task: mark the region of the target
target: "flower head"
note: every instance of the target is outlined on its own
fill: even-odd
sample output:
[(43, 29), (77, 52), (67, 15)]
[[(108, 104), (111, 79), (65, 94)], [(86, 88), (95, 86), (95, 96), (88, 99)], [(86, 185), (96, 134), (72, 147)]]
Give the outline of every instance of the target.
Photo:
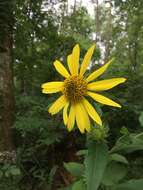
[(84, 75), (90, 63), (91, 58), (95, 48), (95, 45), (91, 46), (88, 50), (84, 57), (81, 67), (79, 63), (80, 53), (80, 49), (79, 45), (75, 45), (71, 54), (67, 58), (67, 60), (69, 71), (65, 68), (61, 62), (57, 60), (54, 63), (55, 68), (64, 78), (64, 82), (57, 81), (44, 83), (42, 86), (42, 93), (48, 94), (60, 92), (61, 96), (52, 104), (48, 111), (53, 115), (57, 113), (63, 109), (63, 117), (64, 123), (67, 127), (70, 132), (73, 128), (76, 122), (78, 127), (81, 133), (85, 133), (85, 130), (89, 132), (91, 128), (90, 125), (90, 121), (89, 117), (94, 120), (97, 124), (101, 126), (102, 124), (101, 118), (94, 108), (87, 99), (88, 96), (97, 102), (107, 105), (117, 107), (121, 107), (119, 104), (108, 98), (98, 93), (98, 92), (107, 90), (112, 88), (116, 86), (121, 83), (125, 82), (126, 78), (115, 78), (91, 82), (105, 72), (112, 60), (105, 64), (103, 66), (86, 77)]

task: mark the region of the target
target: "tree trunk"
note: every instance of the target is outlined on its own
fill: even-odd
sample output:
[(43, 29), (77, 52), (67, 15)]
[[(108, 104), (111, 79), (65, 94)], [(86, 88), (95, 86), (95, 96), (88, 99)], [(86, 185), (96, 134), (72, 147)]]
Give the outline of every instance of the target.
[(99, 40), (99, 30), (100, 32), (99, 25), (99, 4), (98, 0), (96, 0), (96, 6), (95, 10), (96, 24), (96, 44)]
[[(13, 24), (12, 13), (13, 7), (11, 6), (12, 4), (8, 6), (8, 1), (4, 4), (3, 2), (3, 15), (5, 15), (5, 17), (1, 18), (0, 27), (1, 32), (0, 33), (0, 59), (1, 79), (1, 84), (0, 82), (1, 87), (2, 107), (1, 132), (0, 137), (1, 135), (1, 145), (0, 149), (3, 150), (7, 150), (11, 151), (14, 148), (12, 140), (12, 132), (11, 128), (13, 124), (14, 112), (14, 102), (13, 87), (13, 83), (12, 64), (12, 32)], [(1, 13), (0, 16), (2, 15)]]
[(109, 3), (109, 7), (108, 20), (108, 27), (107, 25), (108, 31), (107, 38), (105, 44), (105, 55), (104, 62), (107, 62), (109, 58), (111, 49), (111, 45), (112, 35), (112, 2), (113, 1), (109, 0), (105, 2)]
[(77, 7), (77, 0), (74, 0), (73, 12), (75, 12)]
[(12, 47), (12, 41), (11, 37), (7, 35), (5, 38), (4, 42), (3, 47), (5, 50), (5, 51), (0, 53), (0, 64), (2, 67), (2, 102), (3, 106), (2, 117), (2, 126), (3, 134), (2, 139), (4, 146), (3, 148), (9, 150), (13, 149), (12, 136), (11, 132), (11, 128), (13, 124), (14, 106), (13, 88), (13, 84), (12, 67), (12, 57), (11, 53)]

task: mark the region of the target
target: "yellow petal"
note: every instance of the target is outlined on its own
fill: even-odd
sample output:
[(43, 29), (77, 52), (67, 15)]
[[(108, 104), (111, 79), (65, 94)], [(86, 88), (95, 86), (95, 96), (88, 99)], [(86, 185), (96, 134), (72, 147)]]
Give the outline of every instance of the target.
[(67, 102), (63, 110), (63, 120), (65, 125), (67, 125), (68, 118), (67, 109), (68, 111), (69, 102)]
[(71, 105), (71, 106), (68, 119), (67, 126), (67, 127), (70, 132), (73, 128), (75, 123), (75, 109), (74, 105)]
[(97, 124), (102, 125), (102, 123), (101, 119), (99, 115), (95, 110), (93, 106), (84, 98), (83, 100), (83, 104), (86, 110), (90, 116)]
[(42, 86), (43, 90), (42, 88), (42, 93), (48, 94), (53, 93), (55, 93), (61, 91), (63, 87), (63, 82), (49, 82), (42, 84), (41, 88)]
[(89, 82), (95, 79), (104, 73), (110, 64), (112, 62), (113, 62), (114, 59), (112, 59), (100, 68), (92, 73), (87, 77), (86, 81)]
[(127, 80), (124, 78), (113, 78), (111, 79), (103, 80), (91, 83), (89, 83), (87, 87), (89, 89), (87, 90), (100, 91), (107, 90), (112, 88), (116, 86), (121, 83), (123, 83)]
[(66, 78), (70, 76), (68, 72), (61, 62), (57, 60), (54, 62), (54, 65), (58, 73), (59, 73), (64, 77)]
[(52, 105), (49, 109), (49, 111), (48, 109), (49, 113), (51, 113), (53, 115), (60, 111), (65, 105), (66, 105), (67, 101), (64, 95), (63, 95), (59, 97)]
[(74, 74), (77, 75), (78, 75), (79, 64), (80, 52), (80, 48), (78, 44), (74, 46), (76, 47), (73, 48), (72, 56), (72, 59), (74, 67), (73, 66), (74, 70)]
[(83, 75), (85, 72), (87, 68), (88, 67), (92, 56), (95, 48), (95, 43), (94, 45), (90, 47), (84, 57), (81, 67), (80, 71), (80, 75)]
[(85, 109), (83, 104), (82, 103), (79, 103), (75, 104), (76, 115), (76, 119), (77, 125), (81, 133), (85, 133), (84, 132), (86, 129), (89, 133), (90, 129), (90, 123), (88, 115)]
[(74, 46), (72, 53), (73, 54), (70, 54), (67, 58), (68, 66), (71, 74), (74, 75), (78, 75), (79, 62), (80, 50), (78, 43), (76, 46)]
[(73, 70), (72, 58), (72, 54), (71, 54), (67, 56), (67, 61), (69, 70), (72, 75), (74, 73)]
[(121, 108), (121, 105), (120, 105), (112, 100), (102, 95), (95, 93), (89, 92), (88, 90), (87, 95), (88, 95), (94, 99), (96, 101), (103, 104), (115, 107), (117, 107)]

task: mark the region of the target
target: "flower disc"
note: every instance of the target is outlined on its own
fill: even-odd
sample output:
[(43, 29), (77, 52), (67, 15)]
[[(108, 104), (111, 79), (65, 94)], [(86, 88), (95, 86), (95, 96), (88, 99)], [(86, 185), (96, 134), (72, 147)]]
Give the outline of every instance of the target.
[(64, 84), (63, 93), (69, 101), (76, 102), (77, 102), (81, 101), (84, 95), (86, 94), (87, 90), (87, 82), (82, 78), (84, 77), (78, 76), (72, 76), (70, 77), (66, 79), (65, 78)]

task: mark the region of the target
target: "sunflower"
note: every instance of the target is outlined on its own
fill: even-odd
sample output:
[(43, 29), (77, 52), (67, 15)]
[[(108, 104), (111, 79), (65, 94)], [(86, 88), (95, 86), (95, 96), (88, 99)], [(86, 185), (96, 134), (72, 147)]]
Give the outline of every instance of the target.
[(71, 54), (67, 56), (67, 60), (69, 71), (65, 68), (61, 62), (57, 60), (54, 63), (55, 68), (59, 74), (61, 74), (64, 78), (63, 82), (59, 81), (49, 82), (42, 84), (42, 93), (47, 94), (55, 93), (60, 92), (61, 96), (52, 104), (48, 111), (53, 115), (57, 113), (63, 109), (63, 119), (64, 123), (70, 132), (73, 128), (76, 122), (78, 127), (81, 133), (85, 133), (85, 130), (89, 132), (91, 128), (90, 121), (89, 117), (94, 120), (98, 125), (102, 126), (102, 122), (99, 115), (91, 104), (87, 99), (87, 97), (91, 97), (95, 101), (105, 105), (117, 107), (121, 108), (121, 105), (106, 97), (97, 92), (105, 91), (114, 87), (121, 83), (125, 82), (126, 78), (115, 78), (91, 82), (105, 72), (108, 67), (113, 60), (111, 60), (105, 64), (100, 68), (90, 74), (89, 76), (85, 77), (84, 75), (90, 63), (91, 58), (95, 48), (95, 45), (93, 45), (89, 48), (84, 57), (80, 67), (79, 61), (80, 57), (80, 48), (78, 44), (74, 46)]

